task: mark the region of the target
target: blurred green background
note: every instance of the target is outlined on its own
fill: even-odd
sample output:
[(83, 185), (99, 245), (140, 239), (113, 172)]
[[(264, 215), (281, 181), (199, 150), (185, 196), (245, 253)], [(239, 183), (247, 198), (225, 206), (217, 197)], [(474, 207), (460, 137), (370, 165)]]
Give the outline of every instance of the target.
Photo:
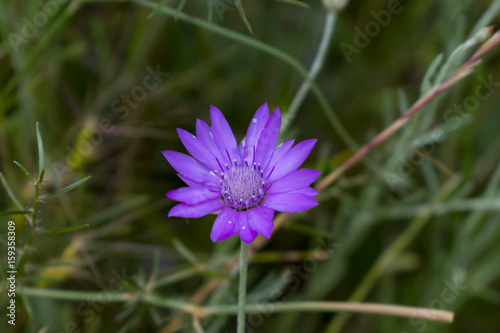
[[(214, 245), (209, 237), (214, 215), (196, 219), (167, 218), (168, 210), (175, 204), (164, 193), (183, 185), (160, 152), (167, 149), (185, 152), (175, 130), (179, 127), (194, 132), (196, 117), (208, 121), (210, 104), (223, 111), (238, 140), (242, 139), (253, 113), (264, 101), (286, 113), (303, 77), (284, 60), (199, 25), (195, 25), (146, 6), (149, 1), (0, 1), (0, 171), (24, 210), (34, 200), (34, 186), (12, 161), (20, 161), (33, 176), (38, 172), (36, 121), (43, 139), (46, 181), (39, 186), (41, 195), (52, 193), (89, 175), (91, 180), (71, 191), (39, 204), (38, 222), (23, 274), (19, 273), (17, 286), (40, 290), (50, 288), (48, 295), (17, 296), (16, 327), (4, 323), (5, 332), (193, 332), (192, 318), (174, 310), (133, 299), (110, 302), (104, 297), (126, 293), (155, 293), (164, 298), (215, 306), (236, 303), (237, 279), (224, 268), (239, 251), (236, 237)], [(349, 316), (315, 312), (273, 313), (267, 310), (249, 317), (247, 331), (252, 332), (500, 332), (500, 162), (500, 96), (498, 83), (490, 85), (488, 97), (474, 99), (484, 80), (500, 81), (498, 50), (493, 50), (475, 72), (424, 108), (412, 121), (321, 194), (318, 207), (294, 216), (286, 226), (276, 231), (249, 266), (249, 301), (272, 305), (275, 301), (350, 300), (434, 308), (455, 311), (455, 322), (446, 324), (414, 319), (366, 315)], [(481, 28), (498, 22), (500, 1), (456, 0), (399, 2), (400, 13), (390, 15), (390, 22), (347, 59), (340, 45), (356, 46), (356, 28), (363, 30), (391, 1), (352, 1), (340, 11), (325, 62), (316, 80), (344, 127), (360, 145), (377, 135), (420, 97), (426, 69), (440, 53), (444, 64), (455, 49)], [(206, 1), (189, 0), (181, 10), (203, 24), (216, 25), (279, 48), (309, 69), (321, 39), (326, 11), (321, 1), (305, 1), (310, 8), (272, 0), (242, 2), (253, 35), (249, 31), (232, 0), (213, 0), (211, 23)], [(354, 153), (330, 123), (313, 93), (308, 94), (281, 140), (319, 138), (318, 143), (303, 167), (321, 169), (323, 177)], [(32, 232), (23, 215), (1, 216), (1, 259), (3, 279), (7, 276), (7, 221), (15, 220), (18, 255)], [(210, 316), (200, 321), (204, 332), (234, 332), (235, 316)], [(3, 186), (0, 190), (0, 212), (18, 210)], [(56, 290), (90, 292), (64, 300), (57, 297)], [(87, 228), (61, 233), (43, 232), (51, 229), (88, 224)], [(222, 281), (215, 290), (199, 289), (218, 279)], [(161, 1), (175, 10), (180, 2)], [(6, 309), (8, 298), (1, 297), (1, 308)], [(314, 250), (322, 256), (314, 260)]]

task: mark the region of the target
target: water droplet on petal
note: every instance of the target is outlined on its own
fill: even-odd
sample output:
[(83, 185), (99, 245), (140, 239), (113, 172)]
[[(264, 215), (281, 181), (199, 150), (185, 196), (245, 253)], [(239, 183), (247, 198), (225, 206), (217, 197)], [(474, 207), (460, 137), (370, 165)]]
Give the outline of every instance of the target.
[(196, 139), (196, 136), (194, 135), (191, 136), (195, 139)]
[(210, 135), (213, 140), (213, 137), (212, 132), (209, 132)]
[(252, 118), (252, 123), (256, 123), (257, 121), (257, 119), (256, 118)]
[(230, 221), (227, 223), (231, 224), (233, 222)]
[(210, 171), (210, 174), (214, 176), (215, 176), (215, 175), (214, 171)]
[(279, 148), (283, 146), (283, 143), (281, 143), (275, 148)]
[(242, 229), (245, 229), (245, 226), (243, 226)]

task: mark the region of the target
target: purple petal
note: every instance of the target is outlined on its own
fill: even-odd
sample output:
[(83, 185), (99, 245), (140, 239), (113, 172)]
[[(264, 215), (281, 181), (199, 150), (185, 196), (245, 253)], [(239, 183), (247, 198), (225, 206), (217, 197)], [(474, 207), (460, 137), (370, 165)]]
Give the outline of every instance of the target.
[(267, 103), (264, 103), (256, 112), (253, 117), (251, 121), (246, 134), (244, 148), (244, 152), (243, 156), (249, 161), (253, 162), (253, 158), (254, 148), (257, 144), (262, 131), (264, 128), (269, 118), (269, 109)]
[(270, 171), (279, 160), (292, 148), (294, 142), (293, 138), (292, 140), (288, 140), (280, 144), (274, 149), (273, 154), (270, 160), (266, 169)]
[(313, 188), (308, 186), (300, 189), (294, 190), (288, 193), (298, 193), (303, 194), (308, 196), (313, 197), (319, 194), (318, 193), (318, 192)]
[(245, 152), (244, 154), (245, 148), (244, 143), (244, 139), (243, 139), (238, 146), (238, 150), (241, 156), (244, 156)]
[(169, 212), (168, 217), (173, 216), (191, 218), (197, 218), (214, 212), (224, 207), (225, 205), (220, 197), (218, 198), (209, 200), (196, 204), (190, 205), (183, 203), (181, 203), (173, 207)]
[(222, 210), (217, 217), (214, 223), (210, 236), (213, 242), (222, 241), (231, 236), (237, 234), (238, 230), (238, 226), (236, 214), (236, 210), (230, 208), (226, 206)]
[(163, 151), (164, 156), (174, 169), (184, 176), (193, 180), (197, 182), (210, 184), (217, 185), (219, 181), (218, 177), (209, 173), (214, 171), (211, 171), (206, 167), (192, 157), (178, 152), (172, 151)]
[(169, 192), (166, 194), (170, 199), (186, 203), (191, 205), (215, 198), (220, 197), (220, 193), (211, 190), (207, 187), (183, 187)]
[(206, 146), (196, 137), (190, 133), (177, 127), (177, 131), (180, 138), (187, 150), (193, 157), (212, 170), (220, 169), (216, 160), (214, 156)]
[(272, 182), (297, 169), (305, 160), (314, 146), (317, 140), (315, 138), (310, 140), (306, 140), (301, 142), (288, 151), (282, 158), (278, 160), (274, 167), (270, 170), (266, 170), (269, 174), (266, 175), (268, 182)]
[(264, 209), (259, 206), (255, 207), (255, 208), (247, 210), (248, 220), (248, 224), (251, 229), (265, 237), (269, 239), (271, 235), (274, 226), (272, 218)]
[(263, 169), (265, 169), (270, 160), (276, 146), (279, 135), (281, 123), (281, 115), (278, 107), (273, 113), (266, 124), (265, 128), (263, 129), (261, 134), (256, 148), (255, 157), (255, 162), (260, 163)]
[(264, 207), (278, 211), (291, 213), (300, 212), (316, 206), (319, 204), (312, 198), (308, 196), (303, 194), (293, 193), (281, 193), (279, 194), (271, 194), (267, 195), (262, 204)]
[(306, 187), (316, 180), (320, 174), (320, 171), (316, 170), (308, 169), (299, 169), (294, 171), (293, 171), (277, 180), (272, 183), (270, 188), (268, 189), (267, 193), (280, 193), (289, 192)]
[[(233, 160), (236, 158), (237, 162), (241, 162), (241, 160), (236, 141), (231, 129), (227, 121), (221, 112), (216, 107), (212, 106), (210, 107), (211, 123), (211, 128), (213, 137), (216, 144), (219, 150), (229, 165), (233, 164)], [(226, 156), (228, 152), (230, 159)]]
[[(197, 119), (196, 124), (196, 131), (197, 137), (216, 159), (221, 163), (226, 160), (227, 156), (225, 157), (222, 156), (212, 136), (209, 125), (201, 119)], [(218, 167), (222, 169), (222, 165)], [(224, 171), (223, 169), (219, 171)], [(219, 163), (216, 164), (219, 165)]]
[(268, 215), (269, 219), (273, 220), (273, 219), (275, 212), (274, 210), (266, 208), (265, 207), (261, 205), (262, 206), (258, 206), (262, 209), (262, 211)]
[(178, 177), (185, 182), (188, 186), (197, 187), (208, 187), (214, 190), (220, 189), (219, 188), (218, 184), (204, 184), (193, 180), (187, 177), (180, 174), (178, 174)]
[(241, 211), (237, 213), (238, 217), (238, 231), (241, 239), (246, 243), (250, 243), (256, 238), (257, 234), (257, 232), (251, 229), (248, 223), (248, 211)]

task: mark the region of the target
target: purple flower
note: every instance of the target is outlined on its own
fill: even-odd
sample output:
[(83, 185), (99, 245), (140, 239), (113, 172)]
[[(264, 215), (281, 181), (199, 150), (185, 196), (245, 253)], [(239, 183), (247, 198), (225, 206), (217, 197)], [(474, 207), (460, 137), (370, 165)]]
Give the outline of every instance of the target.
[(230, 127), (223, 115), (217, 108), (210, 106), (211, 126), (198, 118), (196, 124), (196, 136), (182, 129), (177, 129), (180, 138), (187, 150), (193, 157), (174, 151), (163, 151), (164, 155), (173, 168), (179, 172), (179, 176), (188, 186), (171, 191), (166, 194), (170, 199), (182, 202), (170, 209), (169, 216), (195, 218), (219, 211), (211, 232), (212, 241), (221, 241), (236, 234), (246, 243), (252, 242), (258, 233), (269, 239), (273, 228), (274, 211), (293, 213), (303, 211), (319, 204), (312, 197), (318, 194), (310, 185), (321, 173), (316, 170), (298, 168), (308, 156), (317, 139), (303, 141), (292, 147), (294, 140), (288, 140), (276, 146), (280, 130), (281, 116), (279, 107), (270, 116), (268, 105), (264, 104), (256, 112), (249, 126), (245, 139), (238, 145)]

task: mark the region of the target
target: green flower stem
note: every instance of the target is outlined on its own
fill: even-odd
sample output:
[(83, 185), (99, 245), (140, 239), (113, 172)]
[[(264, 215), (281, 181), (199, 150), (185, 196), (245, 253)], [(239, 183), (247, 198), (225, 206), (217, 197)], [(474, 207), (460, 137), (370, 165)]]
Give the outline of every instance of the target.
[(238, 303), (237, 326), (237, 333), (244, 333), (245, 329), (245, 317), (246, 295), (247, 274), (248, 262), (248, 244), (242, 240), (240, 249), (239, 270), (239, 284)]
[[(381, 304), (346, 302), (290, 302), (286, 303), (278, 302), (270, 302), (266, 303), (248, 304), (245, 306), (244, 313), (260, 313), (265, 309), (271, 309), (272, 313), (292, 312), (296, 311), (305, 312), (343, 312), (364, 313), (405, 317), (420, 318), (428, 320), (444, 322), (452, 322), (454, 313), (447, 311), (412, 307)], [(98, 302), (101, 300), (112, 303), (125, 303), (140, 297), (144, 303), (170, 309), (183, 311), (191, 314), (197, 318), (202, 318), (217, 315), (234, 315), (240, 313), (240, 305), (224, 305), (205, 307), (197, 306), (174, 300), (161, 297), (153, 294), (128, 293), (93, 292), (71, 291), (59, 290), (55, 289), (35, 288), (18, 286), (18, 293), (24, 296), (46, 298), (74, 301), (93, 301)]]
[[(310, 69), (308, 75), (311, 80), (314, 80), (323, 66), (325, 57), (327, 53), (332, 37), (334, 31), (334, 27), (337, 16), (337, 12), (333, 11), (327, 11), (322, 38)], [(282, 121), (281, 131), (284, 132), (294, 118), (304, 99), (311, 87), (310, 83), (306, 80), (304, 80), (295, 95)]]
[(35, 183), (33, 184), (35, 189), (35, 196), (31, 215), (27, 217), (30, 229), (28, 237), (23, 249), (19, 256), (16, 264), (17, 278), (21, 278), (24, 272), (24, 267), (27, 261), (27, 257), (30, 246), (31, 247), (36, 229), (36, 225), (37, 211), (39, 199), (39, 189), (38, 187), (44, 179), (37, 179)]
[[(298, 60), (281, 50), (273, 46), (267, 44), (256, 39), (228, 29), (206, 21), (206, 20), (190, 16), (181, 12), (177, 13), (176, 10), (167, 6), (163, 6), (157, 10), (163, 13), (170, 16), (208, 30), (223, 36), (227, 38), (232, 39), (269, 54), (287, 63), (300, 73), (310, 86), (312, 91), (318, 100), (328, 120), (339, 136), (350, 149), (356, 150), (360, 147), (342, 124), (331, 107), (325, 96), (317, 84), (309, 75), (306, 69)], [(155, 10), (159, 4), (152, 1), (146, 0), (131, 0), (137, 4)]]

